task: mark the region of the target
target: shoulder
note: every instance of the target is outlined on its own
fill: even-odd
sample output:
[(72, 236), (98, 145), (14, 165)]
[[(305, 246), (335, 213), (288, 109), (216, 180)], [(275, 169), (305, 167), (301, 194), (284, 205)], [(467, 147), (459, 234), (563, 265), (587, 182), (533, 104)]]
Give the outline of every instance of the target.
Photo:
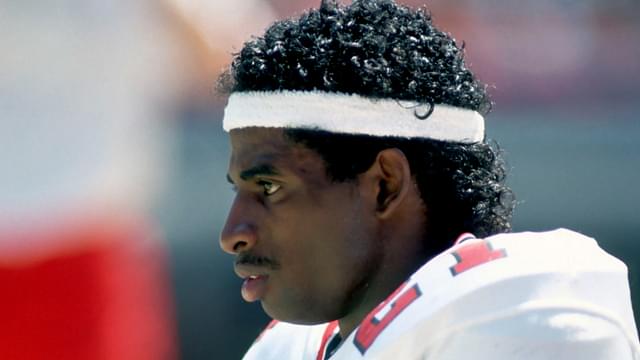
[(581, 306), (558, 306), (530, 303), (519, 307), (467, 319), (443, 328), (435, 328), (431, 322), (422, 322), (372, 357), (377, 359), (420, 358), (450, 360), (467, 358), (470, 352), (476, 360), (503, 360), (512, 359), (545, 360), (554, 358), (565, 359), (602, 360), (618, 359), (623, 360), (639, 359), (638, 339), (632, 335), (616, 317), (600, 309)]
[[(561, 288), (571, 292), (561, 291), (564, 297), (583, 297), (593, 292), (602, 290), (602, 286), (628, 288), (626, 264), (601, 249), (595, 240), (579, 233), (564, 229), (536, 233), (530, 232), (497, 235), (482, 239), (473, 239), (456, 245), (430, 261), (411, 277), (417, 282), (433, 288), (435, 278), (444, 285), (435, 288), (447, 294), (447, 300), (452, 300), (465, 294), (483, 290), (488, 287), (495, 287), (516, 292), (523, 288), (543, 286), (547, 295), (561, 289), (550, 286), (554, 281), (563, 280)], [(589, 279), (588, 284), (577, 281)]]
[[(631, 305), (626, 265), (600, 248), (594, 239), (572, 231), (561, 229), (552, 232), (503, 234), (483, 239), (474, 239), (458, 244), (429, 261), (383, 304), (365, 319), (351, 339), (363, 358), (386, 358), (388, 353), (398, 358), (412, 358), (428, 353), (439, 359), (459, 359), (472, 345), (479, 358), (514, 358), (541, 359), (564, 355), (569, 358), (600, 359), (616, 358), (628, 360), (638, 343)], [(607, 349), (600, 358), (597, 353), (589, 348)], [(582, 356), (586, 351), (591, 357)]]
[[(451, 273), (446, 286), (436, 288), (443, 301), (437, 304), (433, 303), (426, 306), (438, 308), (431, 320), (454, 333), (473, 334), (472, 329), (507, 342), (516, 341), (508, 334), (519, 334), (524, 343), (533, 344), (548, 341), (556, 342), (562, 347), (577, 344), (586, 348), (588, 343), (603, 343), (622, 341), (628, 353), (630, 347), (637, 347), (638, 337), (633, 313), (626, 264), (600, 248), (595, 239), (567, 229), (558, 229), (553, 231), (504, 234), (460, 244), (443, 253), (433, 266), (435, 272), (438, 265), (450, 268)], [(431, 268), (423, 274), (416, 273), (417, 282), (427, 288), (434, 289)], [(592, 359), (590, 357), (572, 356), (576, 358)], [(559, 353), (552, 350), (547, 356)], [(469, 262), (467, 266), (461, 266), (465, 261)]]
[(329, 324), (323, 324), (310, 326), (306, 325), (297, 325), (273, 320), (263, 331), (260, 335), (254, 342), (243, 358), (245, 360), (277, 360), (300, 359), (315, 359), (322, 340), (322, 337), (326, 329)]

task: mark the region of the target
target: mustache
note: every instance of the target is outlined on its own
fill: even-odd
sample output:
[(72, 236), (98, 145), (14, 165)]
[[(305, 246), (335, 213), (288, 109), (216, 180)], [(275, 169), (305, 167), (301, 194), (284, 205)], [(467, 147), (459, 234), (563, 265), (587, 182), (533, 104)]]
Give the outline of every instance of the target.
[(279, 268), (280, 264), (276, 261), (267, 257), (259, 256), (249, 253), (242, 253), (237, 256), (235, 261), (235, 265), (248, 265), (262, 267), (266, 267), (275, 270)]

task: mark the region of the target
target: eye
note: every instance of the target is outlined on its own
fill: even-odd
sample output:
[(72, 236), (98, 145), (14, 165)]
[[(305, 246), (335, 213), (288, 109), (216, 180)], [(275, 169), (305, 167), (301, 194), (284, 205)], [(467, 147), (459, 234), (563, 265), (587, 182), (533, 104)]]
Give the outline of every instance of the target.
[(264, 195), (268, 196), (272, 195), (278, 191), (281, 187), (281, 185), (272, 183), (272, 182), (261, 180), (262, 181), (258, 181), (258, 185), (260, 185), (263, 189), (263, 191)]

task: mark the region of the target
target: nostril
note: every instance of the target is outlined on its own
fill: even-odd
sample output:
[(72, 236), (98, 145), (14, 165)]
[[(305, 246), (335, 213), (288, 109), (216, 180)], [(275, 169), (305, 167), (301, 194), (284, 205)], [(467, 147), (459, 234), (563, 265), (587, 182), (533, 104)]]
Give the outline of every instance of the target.
[(237, 241), (233, 246), (233, 250), (234, 252), (238, 252), (244, 248), (248, 245), (246, 241)]

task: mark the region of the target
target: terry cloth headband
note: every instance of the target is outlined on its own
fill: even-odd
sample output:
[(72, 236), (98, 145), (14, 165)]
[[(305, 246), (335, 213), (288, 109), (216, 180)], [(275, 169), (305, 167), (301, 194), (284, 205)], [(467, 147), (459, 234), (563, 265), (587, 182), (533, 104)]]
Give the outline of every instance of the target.
[(231, 93), (224, 115), (223, 126), (225, 131), (249, 127), (286, 128), (322, 130), (335, 133), (412, 138), (423, 138), (462, 143), (476, 143), (484, 140), (484, 119), (477, 111), (441, 104), (432, 105), (403, 100), (368, 98), (353, 94), (333, 93), (318, 91), (251, 91)]

